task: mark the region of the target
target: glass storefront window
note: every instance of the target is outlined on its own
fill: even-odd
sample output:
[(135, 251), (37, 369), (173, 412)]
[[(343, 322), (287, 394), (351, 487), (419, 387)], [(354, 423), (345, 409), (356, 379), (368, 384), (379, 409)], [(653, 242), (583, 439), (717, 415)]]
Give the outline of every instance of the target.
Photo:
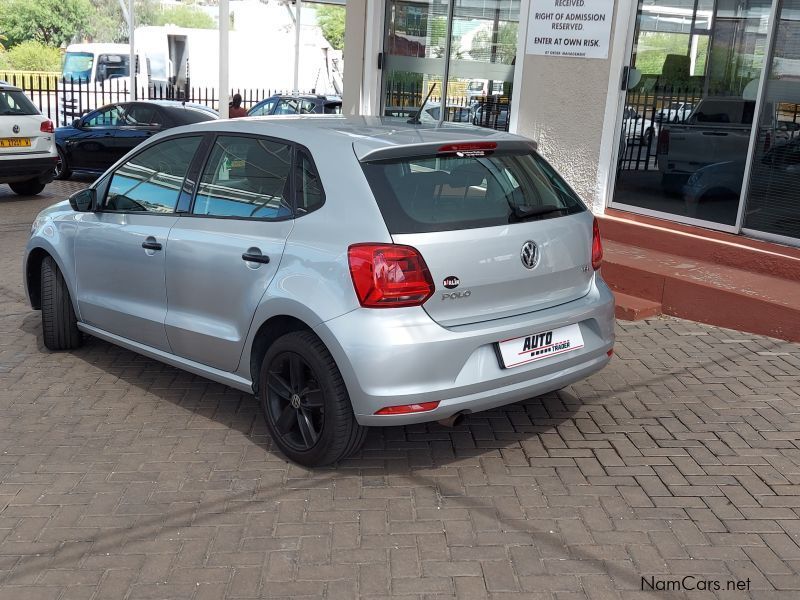
[[(430, 0), (426, 1), (388, 0), (383, 75), (383, 113), (389, 116), (409, 116), (419, 108), (428, 92), (434, 89), (420, 114), (421, 122), (438, 122), (441, 117), (447, 121), (461, 122), (508, 130), (513, 75), (516, 55), (520, 0)], [(452, 15), (451, 36), (447, 40), (449, 11)]]
[[(388, 0), (386, 36), (384, 44), (383, 86), (384, 90), (384, 115), (406, 117), (414, 113), (432, 88), (431, 97), (440, 97), (445, 68), (448, 4), (447, 0)], [(419, 116), (423, 121), (436, 120), (426, 110)]]
[(700, 221), (731, 230), (736, 224), (743, 177), (751, 139), (758, 86), (767, 53), (771, 0), (641, 0), (631, 66), (642, 72), (641, 82), (627, 94), (620, 135), (620, 155), (613, 206), (650, 214), (670, 216), (688, 222)]
[(758, 122), (758, 140), (752, 161), (749, 187), (743, 226), (749, 229), (789, 238), (800, 238), (800, 0), (783, 0), (779, 8), (773, 45), (773, 53), (764, 90)]

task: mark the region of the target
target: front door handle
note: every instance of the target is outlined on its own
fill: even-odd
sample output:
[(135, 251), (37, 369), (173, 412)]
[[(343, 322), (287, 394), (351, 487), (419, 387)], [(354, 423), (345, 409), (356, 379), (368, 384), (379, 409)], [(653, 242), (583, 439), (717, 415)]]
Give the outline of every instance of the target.
[(162, 244), (158, 242), (154, 241), (146, 241), (142, 243), (142, 248), (149, 250), (159, 251), (162, 250)]
[(253, 262), (257, 263), (266, 264), (270, 262), (269, 256), (264, 255), (260, 254), (256, 254), (251, 252), (247, 252), (242, 254), (242, 259), (247, 262)]

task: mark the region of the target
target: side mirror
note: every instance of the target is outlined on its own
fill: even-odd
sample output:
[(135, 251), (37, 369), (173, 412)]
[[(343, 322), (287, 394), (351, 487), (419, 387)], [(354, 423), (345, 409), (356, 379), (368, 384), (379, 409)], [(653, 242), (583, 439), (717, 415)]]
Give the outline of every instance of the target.
[(72, 121), (72, 127), (77, 128), (81, 128), (82, 124), (82, 119), (79, 118)]
[(96, 195), (95, 189), (88, 188), (72, 194), (69, 198), (70, 205), (75, 212), (87, 212), (93, 210), (95, 205)]

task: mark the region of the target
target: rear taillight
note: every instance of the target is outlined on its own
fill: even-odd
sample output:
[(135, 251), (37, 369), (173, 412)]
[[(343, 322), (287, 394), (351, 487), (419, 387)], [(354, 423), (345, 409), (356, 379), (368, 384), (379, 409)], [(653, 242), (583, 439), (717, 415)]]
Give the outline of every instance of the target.
[(371, 308), (384, 308), (417, 306), (423, 304), (436, 290), (426, 263), (419, 252), (414, 248), (409, 246), (388, 244), (356, 244), (350, 246), (348, 250), (349, 266), (356, 294), (362, 307)]
[(657, 153), (663, 155), (668, 154), (670, 138), (670, 134), (668, 129), (661, 129), (658, 136)]
[(591, 259), (593, 269), (598, 270), (601, 266), (603, 255), (602, 243), (597, 219), (595, 217), (593, 224), (592, 250)]
[(47, 120), (40, 123), (40, 131), (44, 133), (54, 133), (54, 125), (52, 121), (51, 120)]

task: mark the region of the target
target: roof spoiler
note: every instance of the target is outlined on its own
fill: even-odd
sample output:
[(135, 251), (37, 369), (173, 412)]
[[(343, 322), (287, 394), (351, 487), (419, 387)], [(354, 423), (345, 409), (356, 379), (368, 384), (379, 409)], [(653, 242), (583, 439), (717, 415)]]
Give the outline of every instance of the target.
[(450, 139), (434, 142), (382, 147), (369, 150), (361, 153), (355, 148), (357, 156), (361, 162), (370, 162), (403, 158), (425, 156), (435, 156), (439, 154), (453, 154), (452, 146), (461, 144), (468, 146), (484, 141), (496, 142), (496, 151), (527, 152), (537, 152), (538, 145), (535, 141), (522, 139), (498, 139), (494, 140), (487, 136), (486, 140), (474, 139)]

